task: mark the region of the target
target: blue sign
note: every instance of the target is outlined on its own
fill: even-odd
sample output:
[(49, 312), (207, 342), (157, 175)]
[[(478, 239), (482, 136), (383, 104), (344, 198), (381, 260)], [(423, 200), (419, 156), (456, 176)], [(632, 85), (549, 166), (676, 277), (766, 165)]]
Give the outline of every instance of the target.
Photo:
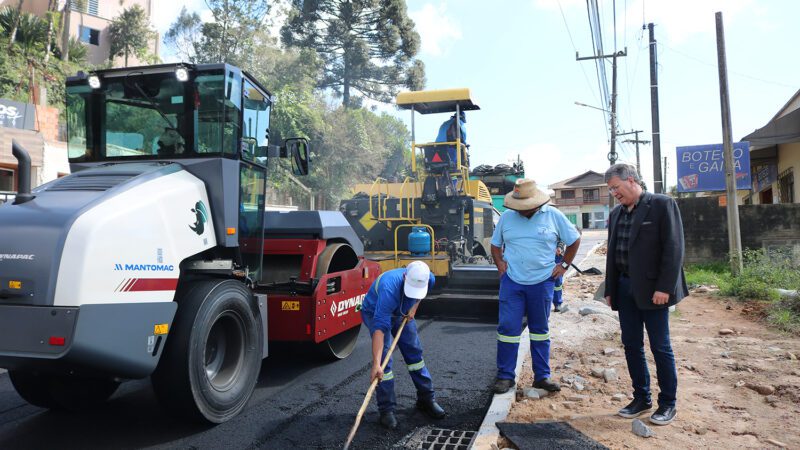
[[(723, 148), (722, 144), (677, 147), (677, 162), (678, 192), (684, 192), (726, 191), (726, 187)], [(733, 143), (734, 164), (736, 183), (736, 188), (740, 190), (751, 190), (751, 175), (750, 166), (749, 141)]]

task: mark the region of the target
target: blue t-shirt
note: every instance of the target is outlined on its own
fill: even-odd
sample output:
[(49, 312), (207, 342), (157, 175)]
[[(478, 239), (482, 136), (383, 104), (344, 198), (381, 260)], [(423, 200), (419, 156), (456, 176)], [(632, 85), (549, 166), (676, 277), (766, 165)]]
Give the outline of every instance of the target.
[[(361, 314), (371, 316), (374, 330), (381, 330), (386, 334), (390, 334), (392, 317), (398, 317), (408, 314), (409, 310), (421, 299), (412, 299), (404, 296), (404, 280), (405, 268), (396, 268), (383, 273), (374, 281), (364, 299), (361, 308)], [(431, 272), (428, 289), (432, 289), (435, 283), (435, 276)]]
[(502, 249), (504, 245), (503, 258), (508, 264), (507, 275), (516, 283), (528, 285), (537, 284), (550, 278), (555, 265), (554, 258), (557, 243), (560, 239), (568, 246), (573, 244), (580, 236), (579, 232), (560, 210), (549, 205), (545, 205), (529, 219), (514, 210), (507, 210), (502, 214), (493, 234), (491, 244)]
[[(450, 141), (447, 137), (447, 131), (449, 127), (453, 124), (455, 119), (452, 117), (447, 120), (440, 126), (438, 134), (435, 142), (446, 142)], [(460, 121), (460, 125), (461, 143), (464, 144), (466, 143), (466, 130), (464, 121)], [(455, 139), (452, 140), (455, 141)]]

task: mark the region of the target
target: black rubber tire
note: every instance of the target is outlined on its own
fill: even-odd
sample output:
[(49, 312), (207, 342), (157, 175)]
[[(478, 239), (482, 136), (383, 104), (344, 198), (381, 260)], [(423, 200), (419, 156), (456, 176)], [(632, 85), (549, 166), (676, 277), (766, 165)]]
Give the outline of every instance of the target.
[(23, 371), (10, 371), (9, 375), (13, 385), (21, 397), (31, 404), (37, 406), (50, 409), (60, 409), (72, 411), (84, 411), (103, 403), (116, 391), (120, 383), (110, 378), (98, 378), (82, 377), (63, 374), (52, 374)]
[(162, 357), (151, 379), (157, 397), (164, 406), (180, 415), (188, 418), (217, 424), (225, 422), (238, 414), (245, 406), (253, 392), (260, 372), (263, 338), (263, 328), (253, 308), (252, 294), (242, 283), (235, 280), (211, 280), (191, 283), (177, 295), (178, 308), (172, 330), (167, 339)]
[(27, 402), (35, 406), (51, 409), (58, 407), (58, 404), (50, 393), (49, 385), (51, 375), (28, 371), (10, 370), (9, 375), (12, 384), (19, 395)]

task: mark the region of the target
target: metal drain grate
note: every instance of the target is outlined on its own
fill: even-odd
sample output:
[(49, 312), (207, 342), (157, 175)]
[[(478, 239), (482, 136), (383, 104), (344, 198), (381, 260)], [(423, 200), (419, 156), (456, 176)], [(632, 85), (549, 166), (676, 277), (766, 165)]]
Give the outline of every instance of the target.
[(476, 435), (476, 431), (461, 431), (436, 428), (432, 428), (426, 435), (422, 437), (422, 441), (414, 448), (422, 450), (468, 450)]

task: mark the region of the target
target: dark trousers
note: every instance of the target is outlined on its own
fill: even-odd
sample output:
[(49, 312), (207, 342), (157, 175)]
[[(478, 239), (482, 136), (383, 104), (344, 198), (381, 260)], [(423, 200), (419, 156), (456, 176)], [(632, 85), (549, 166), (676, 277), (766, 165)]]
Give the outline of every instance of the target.
[(624, 346), (628, 369), (631, 378), (635, 398), (651, 402), (650, 383), (650, 375), (645, 357), (644, 344), (644, 327), (647, 331), (651, 350), (655, 361), (659, 388), (658, 405), (662, 407), (675, 407), (677, 387), (677, 375), (674, 356), (671, 346), (669, 332), (669, 309), (665, 307), (654, 310), (642, 310), (637, 307), (635, 300), (631, 294), (631, 282), (629, 278), (622, 275), (619, 279), (616, 302), (618, 307), (621, 331), (621, 338)]
[[(415, 321), (411, 320), (406, 324), (398, 342), (397, 347), (400, 351), (406, 364), (412, 380), (417, 390), (417, 399), (426, 401), (434, 400), (435, 396), (432, 380), (423, 358), (423, 350), (419, 339)], [(396, 404), (396, 397), (394, 387), (393, 358), (390, 358), (388, 363), (384, 370), (384, 375), (376, 390), (378, 408), (381, 413), (395, 410)], [(402, 321), (401, 317), (392, 317), (392, 332), (384, 335), (384, 342), (381, 360), (385, 359), (387, 353)], [(362, 319), (365, 325), (369, 329), (371, 337), (375, 330), (372, 318), (367, 314), (362, 314)]]

